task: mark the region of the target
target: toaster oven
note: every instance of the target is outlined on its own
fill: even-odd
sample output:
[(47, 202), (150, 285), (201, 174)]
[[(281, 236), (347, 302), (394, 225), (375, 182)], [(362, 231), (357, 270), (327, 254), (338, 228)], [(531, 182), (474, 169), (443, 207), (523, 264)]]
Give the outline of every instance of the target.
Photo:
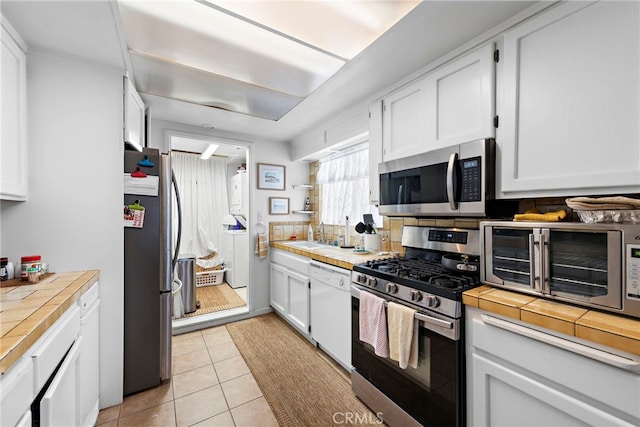
[(600, 224), (485, 221), (480, 223), (481, 233), (481, 282), (508, 289), (636, 317), (640, 317), (640, 226), (629, 224)]

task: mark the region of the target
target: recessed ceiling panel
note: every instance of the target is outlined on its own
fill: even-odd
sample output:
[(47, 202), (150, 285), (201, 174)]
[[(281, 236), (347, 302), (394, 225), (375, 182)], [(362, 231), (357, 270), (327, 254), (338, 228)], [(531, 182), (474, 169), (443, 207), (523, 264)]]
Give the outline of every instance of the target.
[(266, 88), (300, 97), (306, 97), (343, 66), (345, 62), (331, 56), (270, 32), (212, 8), (196, 2), (124, 2), (119, 2), (128, 48), (134, 52), (159, 58)]
[(346, 59), (352, 59), (415, 7), (419, 4), (420, 0), (339, 0), (282, 0), (278, 1), (270, 0), (198, 0), (212, 4), (253, 21)]
[(212, 74), (153, 58), (132, 53), (131, 58), (138, 91), (150, 94), (240, 113), (272, 120), (277, 120), (289, 111), (303, 99), (301, 98), (259, 87), (225, 77)]

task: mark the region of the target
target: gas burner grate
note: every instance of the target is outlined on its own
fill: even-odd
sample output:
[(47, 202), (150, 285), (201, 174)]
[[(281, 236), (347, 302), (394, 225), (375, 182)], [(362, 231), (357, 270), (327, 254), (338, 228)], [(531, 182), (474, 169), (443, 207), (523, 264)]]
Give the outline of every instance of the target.
[(396, 258), (370, 261), (363, 265), (364, 269), (370, 274), (383, 273), (390, 280), (396, 278), (406, 284), (413, 282), (433, 287), (452, 290), (463, 289), (478, 285), (480, 280), (475, 276), (471, 275), (463, 275), (459, 273), (452, 272), (443, 267), (439, 261), (408, 257), (400, 257)]

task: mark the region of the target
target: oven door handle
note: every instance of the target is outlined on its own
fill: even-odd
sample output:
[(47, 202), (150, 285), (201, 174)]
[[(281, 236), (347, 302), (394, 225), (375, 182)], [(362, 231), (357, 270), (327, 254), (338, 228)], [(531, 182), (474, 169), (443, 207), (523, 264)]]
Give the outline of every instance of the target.
[(453, 329), (454, 325), (452, 322), (447, 321), (436, 318), (416, 312), (415, 317), (416, 319), (422, 322), (428, 323), (442, 328), (449, 329)]
[(482, 314), (481, 319), (484, 323), (516, 334), (539, 341), (564, 350), (632, 372), (640, 372), (640, 363), (630, 359), (581, 344), (554, 336), (549, 334), (484, 314)]

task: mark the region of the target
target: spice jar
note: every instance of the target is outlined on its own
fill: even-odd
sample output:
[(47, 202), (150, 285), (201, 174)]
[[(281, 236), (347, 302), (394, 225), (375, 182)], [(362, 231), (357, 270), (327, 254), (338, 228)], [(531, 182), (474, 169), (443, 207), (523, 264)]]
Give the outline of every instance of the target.
[(35, 269), (36, 275), (40, 275), (41, 265), (42, 264), (40, 255), (33, 255), (31, 256), (26, 256), (21, 258), (21, 277), (20, 275), (22, 281), (29, 281), (29, 269)]

